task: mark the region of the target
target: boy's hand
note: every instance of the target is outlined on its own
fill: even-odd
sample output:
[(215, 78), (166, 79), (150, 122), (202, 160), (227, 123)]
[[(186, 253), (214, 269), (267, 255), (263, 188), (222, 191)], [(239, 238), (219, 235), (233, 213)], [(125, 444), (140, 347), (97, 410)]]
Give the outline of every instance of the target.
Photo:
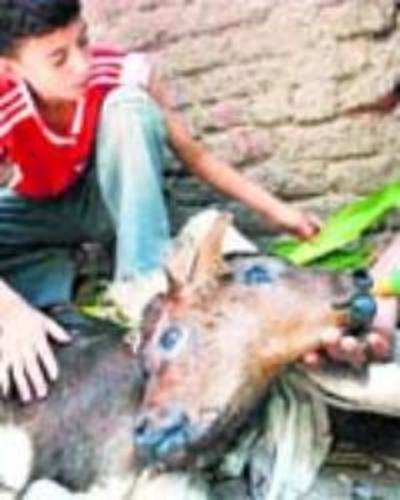
[(54, 382), (58, 376), (58, 366), (54, 354), (50, 345), (49, 338), (61, 343), (70, 342), (70, 336), (52, 320), (33, 308), (12, 291), (13, 297), (5, 302), (0, 311), (0, 386), (3, 397), (8, 397), (13, 382), (22, 402), (26, 403), (31, 401), (34, 397), (43, 398), (48, 394), (48, 381)]
[(293, 235), (302, 239), (308, 239), (316, 235), (321, 230), (322, 223), (316, 215), (309, 213), (303, 212), (295, 208), (289, 206), (283, 203), (280, 203), (273, 213), (270, 212), (265, 215), (266, 220), (275, 224)]

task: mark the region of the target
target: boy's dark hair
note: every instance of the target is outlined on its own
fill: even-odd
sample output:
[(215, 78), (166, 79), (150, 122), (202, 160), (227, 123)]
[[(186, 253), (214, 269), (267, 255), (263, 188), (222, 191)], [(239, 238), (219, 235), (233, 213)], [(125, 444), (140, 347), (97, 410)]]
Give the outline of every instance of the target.
[(12, 55), (20, 42), (26, 37), (39, 36), (48, 33), (65, 26), (79, 16), (81, 9), (80, 0), (0, 0), (0, 55)]

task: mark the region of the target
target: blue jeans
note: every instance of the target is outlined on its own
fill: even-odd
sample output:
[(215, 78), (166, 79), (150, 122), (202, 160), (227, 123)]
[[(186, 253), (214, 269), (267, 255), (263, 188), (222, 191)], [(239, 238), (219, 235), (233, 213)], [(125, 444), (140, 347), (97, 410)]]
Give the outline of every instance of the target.
[(71, 300), (72, 286), (75, 273), (74, 250), (83, 241), (98, 241), (106, 244), (115, 239), (114, 279), (126, 279), (147, 273), (160, 265), (170, 242), (169, 224), (162, 191), (162, 178), (166, 147), (166, 132), (161, 113), (147, 94), (141, 90), (122, 87), (108, 94), (103, 106), (97, 133), (95, 150), (89, 166), (83, 177), (64, 195), (50, 200), (38, 201), (29, 200), (4, 187), (0, 189), (0, 276), (34, 305), (42, 307)]

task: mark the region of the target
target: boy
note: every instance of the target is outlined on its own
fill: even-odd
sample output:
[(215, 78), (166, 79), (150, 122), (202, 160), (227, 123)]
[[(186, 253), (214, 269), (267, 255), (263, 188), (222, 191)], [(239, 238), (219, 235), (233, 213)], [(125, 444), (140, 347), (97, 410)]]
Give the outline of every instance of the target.
[(284, 204), (234, 171), (231, 167), (215, 158), (190, 136), (180, 116), (173, 110), (165, 86), (141, 54), (129, 54), (102, 46), (89, 46), (86, 25), (82, 18), (79, 0), (0, 0), (0, 160), (3, 183), (0, 192), (0, 380), (3, 394), (8, 395), (12, 381), (22, 401), (30, 401), (33, 397), (44, 398), (48, 389), (48, 382), (57, 379), (58, 369), (49, 341), (68, 342), (69, 337), (62, 327), (48, 316), (53, 306), (70, 302), (74, 272), (71, 249), (83, 241), (91, 239), (107, 243), (115, 237), (115, 280), (134, 279), (159, 266), (169, 240), (168, 221), (162, 197), (161, 180), (165, 140), (193, 173), (226, 194), (239, 200), (267, 220), (302, 238), (307, 238), (318, 232), (318, 220)]
[(115, 236), (116, 242), (115, 280), (123, 280), (139, 276), (158, 266), (168, 243), (168, 223), (161, 192), (161, 180), (164, 142), (167, 138), (174, 151), (194, 173), (227, 194), (240, 200), (268, 220), (301, 237), (310, 237), (317, 229), (317, 223), (313, 218), (288, 207), (217, 160), (190, 136), (179, 116), (172, 110), (163, 84), (151, 69), (144, 56), (99, 46), (89, 47), (79, 0), (0, 0), (0, 56), (3, 67), (0, 80), (0, 139), (3, 185), (0, 190), (0, 275), (3, 279), (0, 285), (0, 350), (0, 384), (7, 395), (12, 379), (22, 400), (29, 401), (34, 393), (40, 398), (47, 394), (47, 379), (56, 380), (58, 368), (48, 339), (66, 343), (69, 337), (61, 327), (33, 306), (42, 309), (70, 301), (73, 276), (72, 247), (87, 239), (107, 242)]

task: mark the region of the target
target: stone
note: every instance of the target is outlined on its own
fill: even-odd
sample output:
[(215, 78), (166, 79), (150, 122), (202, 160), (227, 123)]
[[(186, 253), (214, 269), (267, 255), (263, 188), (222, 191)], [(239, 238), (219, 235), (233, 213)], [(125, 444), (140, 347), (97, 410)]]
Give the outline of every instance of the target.
[(338, 38), (348, 38), (352, 37), (378, 34), (386, 29), (392, 22), (394, 14), (395, 2), (388, 0), (349, 0), (341, 2), (332, 8), (329, 16), (333, 32)]
[(399, 157), (386, 155), (369, 158), (354, 159), (341, 162), (339, 164), (331, 165), (326, 174), (329, 189), (339, 192), (350, 192), (359, 195), (364, 195), (381, 187), (387, 183), (400, 179), (399, 164)]
[(329, 181), (326, 174), (327, 166), (325, 162), (319, 161), (294, 162), (288, 163), (274, 160), (270, 160), (246, 170), (247, 175), (255, 181), (265, 186), (270, 191), (277, 194), (286, 200), (293, 200), (322, 195), (327, 191), (329, 185)]
[(376, 154), (379, 150), (381, 143), (381, 137), (376, 132), (376, 126), (368, 121), (344, 119), (340, 119), (330, 123), (322, 124), (317, 126), (299, 127), (290, 126), (286, 127), (280, 127), (279, 131), (274, 134), (274, 141), (279, 140), (281, 144), (280, 156), (288, 161), (292, 161), (316, 159), (323, 159), (333, 161), (339, 161), (351, 157), (367, 157)]
[(300, 86), (294, 93), (293, 102), (294, 120), (299, 123), (309, 123), (329, 120), (337, 115), (338, 111), (336, 88), (332, 80), (315, 78), (315, 80), (308, 81)]
[(217, 134), (204, 138), (210, 148), (218, 157), (235, 165), (241, 165), (251, 163), (271, 155), (272, 149), (272, 145), (270, 135), (268, 131), (260, 128), (252, 127), (236, 127), (223, 134)]

